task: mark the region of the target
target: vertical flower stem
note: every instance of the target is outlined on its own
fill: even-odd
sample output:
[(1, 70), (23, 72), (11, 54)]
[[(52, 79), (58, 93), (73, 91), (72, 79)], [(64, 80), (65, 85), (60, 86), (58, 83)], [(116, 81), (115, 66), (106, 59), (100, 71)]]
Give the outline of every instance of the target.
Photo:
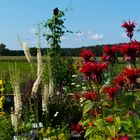
[(37, 124), (37, 131), (39, 131), (39, 120), (38, 107), (38, 98), (37, 93), (34, 98), (34, 106), (35, 116)]
[(114, 105), (112, 114), (113, 114), (114, 117), (116, 114), (117, 103), (117, 99), (115, 95), (113, 99), (113, 101)]
[(132, 89), (132, 108), (135, 113), (135, 98), (134, 93), (134, 89)]
[(103, 116), (103, 109), (101, 98), (99, 90), (99, 84), (97, 82), (96, 87), (97, 89), (97, 93), (100, 105), (99, 103), (99, 105), (101, 108), (101, 113), (102, 115), (101, 115), (103, 119), (104, 114)]
[(132, 36), (128, 37), (130, 38), (130, 44), (132, 41)]
[(137, 132), (137, 127), (136, 126), (137, 124), (135, 122), (135, 100), (134, 91), (135, 93), (134, 88), (134, 84), (132, 87), (132, 94), (131, 95), (132, 99), (131, 97), (132, 101), (132, 108), (133, 112), (132, 121), (133, 126), (136, 132)]

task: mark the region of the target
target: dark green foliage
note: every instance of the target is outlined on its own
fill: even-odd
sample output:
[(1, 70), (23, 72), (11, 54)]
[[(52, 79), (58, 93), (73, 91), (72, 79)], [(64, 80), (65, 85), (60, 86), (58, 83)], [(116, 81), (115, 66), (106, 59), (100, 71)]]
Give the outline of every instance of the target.
[(75, 99), (73, 96), (74, 95), (66, 95), (66, 94), (62, 96), (61, 94), (60, 96), (60, 92), (58, 95), (53, 95), (50, 99), (50, 103), (49, 110), (50, 108), (49, 116), (49, 120), (52, 126), (54, 127), (58, 125), (61, 125), (63, 121), (63, 124), (69, 124), (71, 122), (75, 123), (76, 125), (81, 118), (82, 116), (82, 110), (79, 106), (79, 104)]
[[(61, 53), (62, 56), (70, 56), (79, 57), (79, 55), (82, 49), (84, 48), (94, 50), (92, 51), (96, 52), (96, 56), (102, 56), (102, 52), (103, 48), (104, 45), (87, 46), (81, 47), (79, 45), (79, 48), (75, 48), (75, 46), (71, 46), (71, 48), (60, 48), (60, 45), (58, 45), (58, 48), (60, 49), (58, 49)], [(8, 48), (8, 50), (2, 53), (2, 57), (3, 55), (6, 56), (24, 56), (24, 52), (21, 50), (9, 50)], [(31, 47), (30, 50), (30, 52), (32, 56), (36, 56), (37, 52), (37, 51), (36, 47)], [(45, 55), (49, 52), (49, 48), (41, 48), (41, 54), (43, 55)], [(49, 35), (46, 39), (48, 39), (52, 37), (54, 37)], [(118, 57), (122, 56), (119, 52), (117, 55), (118, 56), (120, 56)], [(57, 41), (54, 42), (62, 43), (61, 42), (61, 40)]]
[(12, 125), (11, 124), (10, 117), (6, 117), (2, 116), (4, 117), (0, 116), (0, 140), (12, 140), (13, 138), (12, 139), (13, 134)]
[(7, 49), (5, 44), (1, 43), (0, 46), (0, 56), (3, 56), (9, 53), (9, 49)]
[(60, 57), (56, 56), (54, 57), (53, 57), (51, 62), (52, 66), (51, 64), (52, 70), (52, 74), (56, 90), (63, 92), (61, 91), (63, 91), (62, 88), (67, 85), (69, 85), (72, 81), (72, 76), (75, 72), (73, 65), (73, 59), (71, 58), (67, 59), (69, 58)]

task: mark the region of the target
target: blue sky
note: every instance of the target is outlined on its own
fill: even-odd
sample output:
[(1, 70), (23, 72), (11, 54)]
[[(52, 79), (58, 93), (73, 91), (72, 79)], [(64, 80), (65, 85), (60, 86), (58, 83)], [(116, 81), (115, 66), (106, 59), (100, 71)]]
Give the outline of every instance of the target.
[[(25, 41), (29, 43), (29, 47), (35, 47), (37, 38), (35, 34), (36, 33), (37, 25), (45, 20), (46, 20), (52, 16), (52, 10), (56, 7), (62, 10), (64, 10), (69, 7), (70, 10), (66, 13), (66, 20), (65, 25), (68, 29), (73, 31), (73, 34), (68, 34), (62, 37), (62, 42), (61, 46), (64, 48), (71, 48), (85, 46), (103, 44), (110, 44), (124, 42), (128, 42), (128, 38), (126, 37), (125, 32), (121, 27), (122, 21), (134, 20), (137, 24), (137, 28), (140, 28), (140, 14), (139, 8), (140, 4), (140, 0), (11, 0), (0, 0), (0, 6), (1, 4), (0, 13), (0, 43), (5, 43), (8, 49), (15, 50), (21, 49), (18, 43), (17, 39), (17, 35), (19, 35), (22, 41)], [(134, 32), (134, 38), (140, 42), (140, 32)], [(42, 36), (42, 47), (49, 47), (47, 43)], [(79, 31), (82, 33), (75, 33)]]

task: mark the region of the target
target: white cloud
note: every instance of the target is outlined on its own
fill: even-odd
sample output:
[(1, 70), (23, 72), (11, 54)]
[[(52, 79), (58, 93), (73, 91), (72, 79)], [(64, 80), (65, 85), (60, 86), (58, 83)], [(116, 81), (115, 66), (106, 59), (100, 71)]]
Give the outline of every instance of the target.
[(127, 38), (127, 34), (126, 33), (122, 33), (121, 36), (123, 38)]
[(97, 34), (93, 34), (89, 35), (89, 38), (93, 40), (102, 40), (104, 36), (105, 35), (101, 34), (95, 33)]

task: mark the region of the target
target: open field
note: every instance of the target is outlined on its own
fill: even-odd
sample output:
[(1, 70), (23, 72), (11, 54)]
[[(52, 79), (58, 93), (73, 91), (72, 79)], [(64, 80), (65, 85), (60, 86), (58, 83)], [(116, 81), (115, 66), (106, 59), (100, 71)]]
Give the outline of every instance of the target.
[[(21, 76), (22, 78), (26, 77), (28, 80), (28, 76), (29, 78), (30, 76), (28, 72), (30, 70), (30, 66), (25, 57), (23, 56), (0, 56), (0, 77), (1, 75), (3, 79), (7, 79), (9, 76), (9, 66), (14, 66), (16, 62), (17, 67), (20, 71), (21, 72)], [(122, 57), (117, 58), (119, 59), (119, 67), (116, 68), (116, 69), (118, 72), (122, 70), (124, 66), (124, 60), (123, 62)], [(75, 65), (82, 60), (80, 57), (72, 57), (74, 60), (74, 65)], [(140, 63), (138, 59), (137, 60), (137, 65), (136, 63), (137, 67), (139, 67), (140, 69)], [(36, 57), (32, 57), (33, 60), (36, 64)], [(46, 59), (44, 55), (43, 59), (44, 63)], [(96, 59), (100, 59), (99, 57)]]
[[(13, 62), (22, 61), (26, 61), (26, 57), (24, 56), (0, 56), (0, 62), (3, 61), (8, 61), (6, 62), (15, 61)], [(32, 57), (33, 60), (36, 60), (36, 57)], [(44, 58), (45, 60), (45, 57)]]

